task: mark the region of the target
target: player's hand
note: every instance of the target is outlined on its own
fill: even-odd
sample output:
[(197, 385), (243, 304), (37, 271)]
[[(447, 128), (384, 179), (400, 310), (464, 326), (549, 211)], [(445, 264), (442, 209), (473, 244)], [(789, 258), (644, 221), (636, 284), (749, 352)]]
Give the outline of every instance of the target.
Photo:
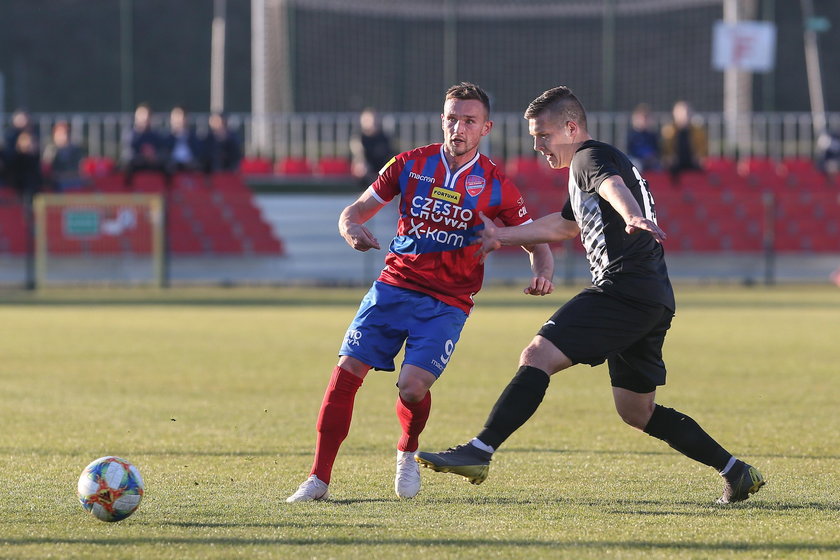
[(528, 287), (524, 288), (524, 293), (527, 295), (543, 296), (552, 293), (554, 289), (554, 285), (550, 279), (541, 276), (539, 277), (533, 277)]
[(347, 243), (354, 249), (363, 252), (373, 249), (380, 249), (380, 244), (374, 235), (362, 224), (350, 224), (342, 234)]
[(659, 244), (668, 237), (663, 230), (653, 221), (640, 216), (633, 216), (626, 226), (625, 231), (629, 234), (634, 234), (640, 231), (648, 231)]
[(493, 221), (487, 217), (481, 210), (478, 215), (484, 224), (484, 228), (480, 231), (478, 236), (471, 243), (480, 246), (475, 255), (479, 257), (482, 264), (486, 259), (487, 255), (493, 251), (499, 249), (502, 245), (498, 238), (498, 228)]

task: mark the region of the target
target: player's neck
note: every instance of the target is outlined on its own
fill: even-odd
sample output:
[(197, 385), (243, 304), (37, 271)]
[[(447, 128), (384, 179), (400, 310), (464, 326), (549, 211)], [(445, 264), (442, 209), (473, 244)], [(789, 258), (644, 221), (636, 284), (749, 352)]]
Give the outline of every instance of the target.
[(477, 148), (462, 155), (454, 155), (444, 149), (444, 154), (450, 171), (454, 172), (472, 160), (478, 152)]

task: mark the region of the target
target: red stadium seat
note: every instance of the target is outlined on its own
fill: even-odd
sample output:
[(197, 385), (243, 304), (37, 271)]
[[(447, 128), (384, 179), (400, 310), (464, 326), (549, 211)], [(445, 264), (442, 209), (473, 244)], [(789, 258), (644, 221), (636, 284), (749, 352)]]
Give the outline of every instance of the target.
[(315, 169), (315, 173), (321, 175), (331, 175), (336, 176), (347, 175), (351, 175), (351, 166), (350, 161), (344, 158), (332, 157), (327, 157), (319, 160)]
[(256, 157), (252, 158), (244, 158), (241, 162), (240, 169), (243, 174), (258, 175), (267, 175), (272, 173), (272, 162), (269, 158)]
[(740, 173), (745, 176), (752, 175), (765, 176), (774, 175), (779, 176), (779, 165), (774, 159), (767, 157), (750, 157), (742, 160), (738, 165)]
[(818, 171), (812, 159), (808, 158), (786, 158), (780, 163), (785, 173), (790, 174), (809, 173)]
[(90, 177), (100, 177), (108, 175), (114, 172), (116, 168), (116, 164), (112, 159), (105, 157), (84, 157), (80, 163), (80, 172), (83, 176)]
[(313, 172), (309, 162), (306, 158), (298, 157), (289, 157), (278, 161), (274, 170), (276, 174), (285, 175), (309, 175)]
[(708, 157), (704, 162), (704, 169), (709, 173), (729, 174), (737, 172), (737, 165), (736, 161), (730, 158), (718, 157)]
[(210, 184), (212, 188), (225, 194), (243, 194), (250, 197), (251, 192), (242, 177), (236, 173), (230, 173), (221, 172), (210, 175)]

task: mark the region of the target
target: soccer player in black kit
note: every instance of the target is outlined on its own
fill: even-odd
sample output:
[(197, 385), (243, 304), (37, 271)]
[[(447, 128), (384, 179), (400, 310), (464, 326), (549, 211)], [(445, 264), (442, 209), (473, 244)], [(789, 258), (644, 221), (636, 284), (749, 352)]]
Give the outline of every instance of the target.
[(569, 167), (569, 199), (562, 210), (522, 226), (500, 228), (485, 217), (479, 251), (485, 255), (504, 245), (521, 245), (560, 241), (580, 235), (590, 266), (593, 284), (563, 305), (543, 326), (521, 354), (519, 370), (496, 402), (480, 434), (469, 442), (439, 453), (419, 452), (415, 460), (436, 471), (457, 473), (477, 485), (487, 478), (491, 456), (508, 437), (531, 417), (541, 403), (552, 374), (579, 363), (598, 365), (607, 360), (616, 410), (624, 422), (664, 442), (688, 457), (716, 469), (724, 479), (724, 492), (717, 502), (723, 504), (745, 500), (765, 483), (761, 472), (730, 454), (687, 415), (655, 403), (656, 387), (665, 384), (666, 372), (661, 350), (676, 307), (661, 243), (666, 236), (656, 223), (653, 200), (639, 172), (619, 149), (590, 138), (584, 107), (568, 87), (562, 86), (548, 90), (531, 102), (524, 115), (529, 122), (529, 132), (534, 138), (534, 149), (544, 155), (553, 169)]

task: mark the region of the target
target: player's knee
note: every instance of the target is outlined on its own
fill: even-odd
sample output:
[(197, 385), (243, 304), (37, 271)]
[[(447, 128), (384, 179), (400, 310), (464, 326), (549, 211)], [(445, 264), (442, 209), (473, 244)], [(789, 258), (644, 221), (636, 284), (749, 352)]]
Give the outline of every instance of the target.
[(550, 375), (567, 368), (571, 366), (572, 362), (552, 343), (541, 336), (537, 336), (524, 348), (520, 356), (519, 366), (527, 365), (540, 369)]
[(425, 397), (429, 389), (429, 385), (421, 379), (411, 376), (406, 376), (398, 381), (398, 387), (400, 396), (405, 402), (414, 403), (422, 401)]
[(338, 363), (339, 367), (352, 374), (363, 379), (364, 379), (371, 368), (371, 366), (366, 364), (355, 358), (347, 356), (341, 356)]
[(644, 430), (644, 429), (651, 417), (652, 411), (649, 407), (617, 407), (617, 412), (622, 420), (627, 424), (639, 430)]
[(422, 401), (428, 391), (425, 386), (416, 385), (412, 385), (408, 385), (400, 388), (399, 392), (402, 399), (407, 402), (414, 403)]

